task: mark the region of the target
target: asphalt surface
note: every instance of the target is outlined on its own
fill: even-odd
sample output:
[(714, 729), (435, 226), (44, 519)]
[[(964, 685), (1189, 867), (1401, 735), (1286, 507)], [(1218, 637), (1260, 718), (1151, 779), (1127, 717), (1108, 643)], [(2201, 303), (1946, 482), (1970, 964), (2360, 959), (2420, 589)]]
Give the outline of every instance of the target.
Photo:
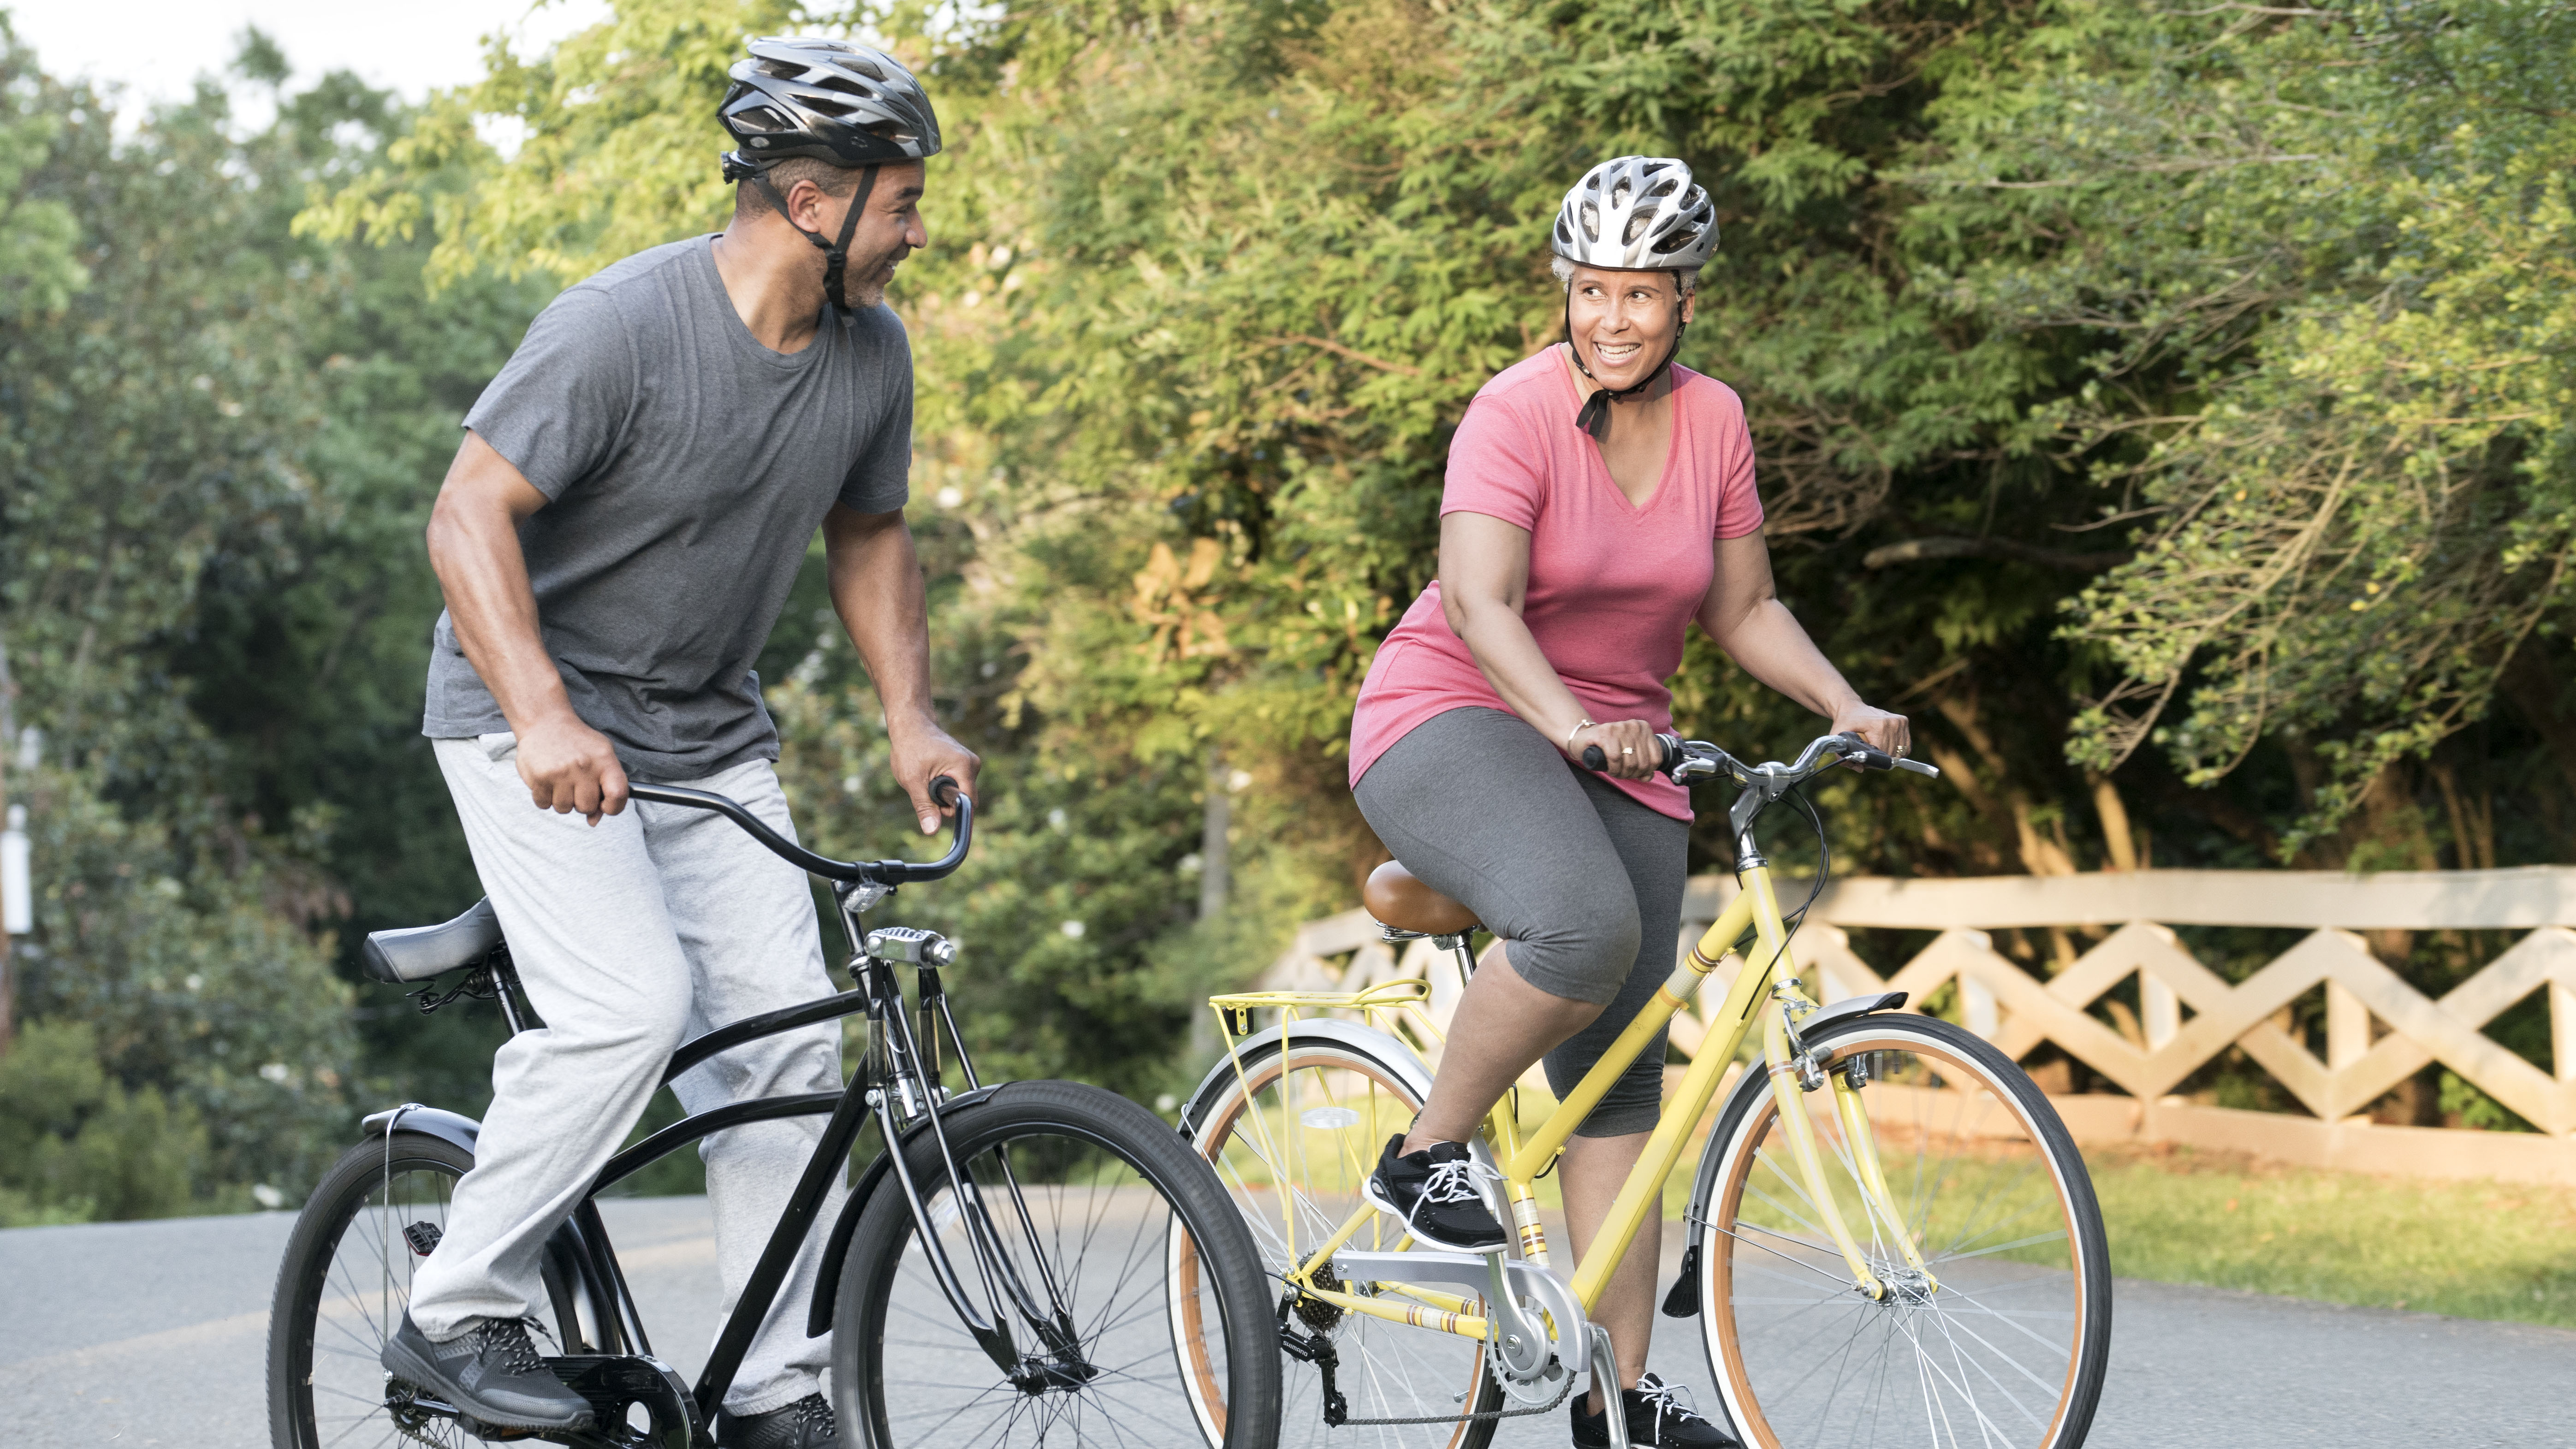
[[(2089, 1443), (2102, 1449), (2321, 1446), (2539, 1446), (2576, 1444), (2576, 1332), (2127, 1281), (2118, 1286), (2111, 1379)], [(282, 1214), (0, 1231), (0, 1446), (16, 1449), (188, 1446), (192, 1449), (255, 1449), (268, 1443), (263, 1371), (268, 1302), (292, 1215)], [(709, 1220), (703, 1199), (640, 1199), (607, 1204), (608, 1220), (656, 1347), (687, 1375), (704, 1359), (717, 1295)], [(1664, 1323), (1653, 1359), (1658, 1371), (1714, 1402), (1694, 1336), (1684, 1324)], [(1566, 1443), (1562, 1418), (1511, 1420), (1496, 1443), (1525, 1449)]]

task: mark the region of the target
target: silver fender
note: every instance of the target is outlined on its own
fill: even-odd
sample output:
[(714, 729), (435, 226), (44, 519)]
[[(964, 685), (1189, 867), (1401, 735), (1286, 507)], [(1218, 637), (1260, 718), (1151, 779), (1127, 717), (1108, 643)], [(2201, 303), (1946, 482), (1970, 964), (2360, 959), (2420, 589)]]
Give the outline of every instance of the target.
[[(1330, 1018), (1298, 1021), (1291, 1030), (1299, 1038), (1328, 1040), (1379, 1061), (1421, 1099), (1428, 1097), (1434, 1074), (1414, 1049), (1390, 1033), (1359, 1023)], [(1207, 1114), (1228, 1085), (1236, 1080), (1236, 1056), (1220, 1057), (1190, 1096), (1179, 1116), (1178, 1132), (1195, 1146)], [(1500, 1170), (1489, 1146), (1481, 1137), (1469, 1144), (1472, 1160), (1495, 1174), (1481, 1185), (1490, 1211), (1507, 1226), (1514, 1220), (1499, 1185)], [(1285, 1033), (1275, 1026), (1244, 1038), (1235, 1044), (1234, 1054), (1249, 1059), (1276, 1047)]]
[[(1434, 1073), (1412, 1048), (1392, 1034), (1358, 1023), (1328, 1017), (1297, 1022), (1292, 1029), (1272, 1027), (1237, 1041), (1233, 1053), (1248, 1058), (1276, 1045), (1288, 1031), (1301, 1038), (1328, 1040), (1372, 1056), (1396, 1074), (1419, 1096), (1428, 1096)], [(1230, 1056), (1219, 1059), (1189, 1098), (1180, 1115), (1180, 1131), (1184, 1137), (1195, 1138), (1212, 1103), (1236, 1075), (1235, 1059)]]

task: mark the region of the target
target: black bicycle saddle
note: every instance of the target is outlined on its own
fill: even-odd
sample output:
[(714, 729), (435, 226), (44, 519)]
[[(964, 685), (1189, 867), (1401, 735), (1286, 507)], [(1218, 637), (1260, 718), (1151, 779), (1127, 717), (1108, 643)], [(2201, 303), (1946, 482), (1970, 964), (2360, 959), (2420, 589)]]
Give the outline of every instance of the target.
[(387, 984), (403, 984), (425, 980), (451, 970), (474, 965), (503, 940), (503, 933), (487, 897), (454, 919), (438, 925), (378, 931), (368, 934), (361, 957), (368, 976)]

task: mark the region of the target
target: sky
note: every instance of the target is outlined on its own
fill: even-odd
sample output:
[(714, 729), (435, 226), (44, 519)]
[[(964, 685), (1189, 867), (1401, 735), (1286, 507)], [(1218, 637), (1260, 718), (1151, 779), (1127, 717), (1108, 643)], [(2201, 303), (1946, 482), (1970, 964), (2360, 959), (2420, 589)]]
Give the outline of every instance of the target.
[(124, 81), (129, 107), (185, 97), (197, 75), (221, 70), (236, 50), (236, 36), (253, 24), (276, 38), (295, 72), (289, 86), (307, 85), (327, 71), (344, 68), (416, 101), (431, 89), (468, 83), (480, 75), (481, 36), (507, 30), (521, 53), (537, 50), (607, 15), (607, 0), (561, 0), (533, 9), (528, 0), (124, 0), (107, 9), (69, 0), (1, 0), (21, 41), (32, 46), (44, 71), (60, 76)]

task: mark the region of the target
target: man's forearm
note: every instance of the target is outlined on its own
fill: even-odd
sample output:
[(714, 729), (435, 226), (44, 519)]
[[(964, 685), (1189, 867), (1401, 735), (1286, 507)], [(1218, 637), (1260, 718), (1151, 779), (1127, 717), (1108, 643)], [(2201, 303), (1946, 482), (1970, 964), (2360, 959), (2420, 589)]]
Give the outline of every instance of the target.
[(908, 528), (899, 522), (834, 542), (828, 549), (829, 585), (834, 607), (871, 677), (890, 728), (935, 722), (932, 706), (927, 637), (926, 586)]

